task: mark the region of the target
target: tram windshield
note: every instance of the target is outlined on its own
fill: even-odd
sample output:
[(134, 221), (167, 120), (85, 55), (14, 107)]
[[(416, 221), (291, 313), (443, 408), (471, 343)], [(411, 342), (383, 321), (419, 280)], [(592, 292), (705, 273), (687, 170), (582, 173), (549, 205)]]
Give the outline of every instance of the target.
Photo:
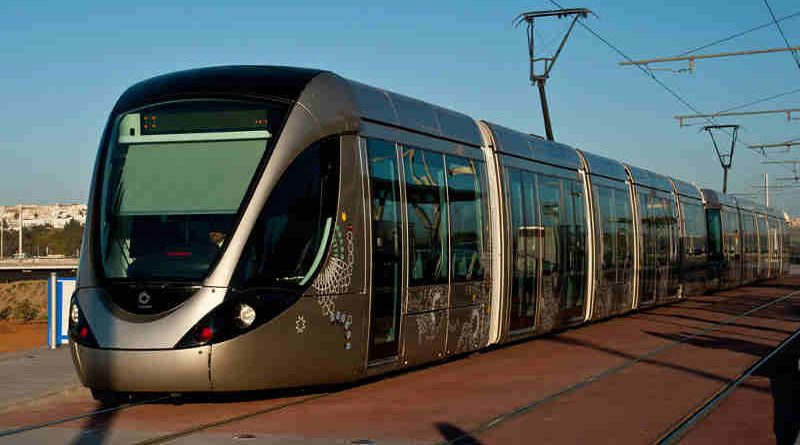
[(268, 155), (286, 112), (282, 106), (262, 103), (256, 104), (228, 101), (187, 101), (152, 107), (123, 115), (117, 121), (103, 166), (100, 214), (100, 253), (106, 278), (137, 280), (200, 280), (206, 275), (227, 244), (246, 194), (260, 165)]

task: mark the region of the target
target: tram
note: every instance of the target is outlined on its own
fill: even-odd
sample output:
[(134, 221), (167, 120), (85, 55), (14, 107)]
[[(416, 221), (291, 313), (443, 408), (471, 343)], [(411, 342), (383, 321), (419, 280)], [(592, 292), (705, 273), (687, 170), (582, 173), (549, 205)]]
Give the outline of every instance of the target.
[(238, 391), (347, 382), (597, 320), (707, 292), (780, 276), (788, 269), (786, 214), (672, 178), (513, 130), (405, 96), (352, 81), (327, 71), (271, 66), (230, 66), (189, 70), (155, 77), (128, 88), (115, 104), (104, 130), (94, 171), (77, 285), (70, 310), (71, 353), (80, 379), (98, 398), (117, 393)]

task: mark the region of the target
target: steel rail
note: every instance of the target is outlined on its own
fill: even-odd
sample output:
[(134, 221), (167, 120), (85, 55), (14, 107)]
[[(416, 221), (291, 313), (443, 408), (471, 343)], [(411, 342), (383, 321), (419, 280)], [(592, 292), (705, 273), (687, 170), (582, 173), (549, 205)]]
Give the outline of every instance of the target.
[(492, 429), (505, 422), (530, 412), (541, 406), (553, 401), (562, 396), (572, 393), (589, 385), (647, 360), (657, 355), (672, 349), (693, 339), (719, 330), (727, 325), (773, 305), (777, 304), (796, 295), (800, 294), (800, 290), (795, 290), (785, 295), (734, 316), (721, 321), (714, 325), (699, 332), (674, 341), (600, 372), (576, 383), (507, 412), (496, 416), (476, 427), (455, 438), (437, 442), (433, 445), (454, 445), (470, 439), (474, 440), (474, 436)]
[(4, 437), (44, 428), (91, 417), (120, 411), (126, 409), (142, 405), (164, 401), (174, 398), (171, 394), (166, 396), (161, 396), (156, 398), (143, 400), (130, 403), (126, 403), (97, 410), (87, 413), (80, 414), (50, 421), (13, 428), (0, 431), (0, 437)]
[[(457, 438), (442, 442), (436, 442), (437, 445), (452, 444), (469, 437), (473, 434), (486, 431), (508, 420), (531, 411), (563, 395), (573, 392), (601, 379), (610, 376), (699, 336), (720, 330), (725, 326), (751, 314), (792, 297), (800, 292), (798, 290), (753, 308), (741, 314), (730, 317), (707, 329), (667, 344), (589, 377), (577, 383), (498, 416)], [(211, 422), (196, 425), (180, 431), (159, 436), (135, 443), (135, 445), (152, 445), (164, 443), (208, 429), (242, 420), (320, 399), (338, 393), (334, 391), (313, 395), (296, 400)], [(133, 407), (179, 398), (173, 395), (168, 395), (114, 406), (50, 421), (13, 428), (0, 431), (0, 438), (96, 416), (120, 411)], [(740, 297), (733, 296), (725, 298), (722, 302), (726, 302)], [(800, 334), (799, 330), (792, 336)], [(682, 300), (688, 302), (693, 300)]]
[(202, 431), (219, 426), (251, 418), (259, 415), (281, 410), (289, 407), (298, 405), (325, 397), (336, 393), (330, 392), (328, 393), (322, 393), (310, 396), (297, 400), (261, 409), (247, 413), (229, 417), (216, 421), (200, 424), (180, 431), (159, 436), (134, 443), (134, 445), (150, 445), (161, 444)]
[(791, 342), (800, 337), (800, 328), (783, 341), (771, 352), (756, 362), (743, 374), (735, 380), (729, 383), (691, 414), (672, 428), (655, 443), (662, 445), (674, 443), (683, 438), (688, 431), (698, 422), (703, 419), (720, 403), (733, 393), (732, 392), (746, 380), (761, 366), (788, 346)]

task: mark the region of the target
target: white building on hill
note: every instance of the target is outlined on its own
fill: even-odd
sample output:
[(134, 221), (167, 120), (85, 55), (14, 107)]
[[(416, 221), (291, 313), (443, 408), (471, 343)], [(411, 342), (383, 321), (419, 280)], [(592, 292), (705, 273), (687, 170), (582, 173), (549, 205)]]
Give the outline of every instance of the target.
[[(85, 224), (87, 208), (86, 204), (64, 204), (42, 205), (29, 205), (23, 204), (22, 218), (24, 227), (49, 225), (58, 228), (63, 228), (69, 221), (74, 220), (78, 221), (81, 225)], [(19, 228), (19, 205), (13, 205), (9, 206), (0, 206), (0, 220), (5, 220), (6, 227), (15, 230)]]

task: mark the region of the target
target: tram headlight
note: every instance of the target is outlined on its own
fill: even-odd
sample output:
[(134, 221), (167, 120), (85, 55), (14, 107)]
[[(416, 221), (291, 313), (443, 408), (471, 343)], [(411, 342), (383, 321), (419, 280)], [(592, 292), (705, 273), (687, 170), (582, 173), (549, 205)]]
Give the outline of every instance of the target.
[(97, 341), (93, 334), (81, 309), (76, 298), (73, 294), (70, 305), (69, 318), (69, 327), (68, 332), (71, 341), (78, 344), (89, 347), (98, 347)]
[(184, 335), (175, 345), (177, 349), (189, 348), (224, 342), (251, 331), (268, 322), (283, 312), (298, 300), (300, 296), (299, 292), (292, 292), (278, 289), (267, 292), (257, 289), (240, 292), (233, 292), (226, 296), (226, 301), (210, 311), (191, 328)]
[(235, 306), (234, 311), (234, 319), (237, 326), (241, 329), (247, 328), (252, 325), (256, 318), (256, 312), (254, 308), (249, 305), (245, 303), (240, 303)]
[(80, 312), (78, 307), (77, 304), (73, 301), (71, 305), (70, 312), (70, 321), (73, 325), (77, 325), (79, 323), (80, 319)]

